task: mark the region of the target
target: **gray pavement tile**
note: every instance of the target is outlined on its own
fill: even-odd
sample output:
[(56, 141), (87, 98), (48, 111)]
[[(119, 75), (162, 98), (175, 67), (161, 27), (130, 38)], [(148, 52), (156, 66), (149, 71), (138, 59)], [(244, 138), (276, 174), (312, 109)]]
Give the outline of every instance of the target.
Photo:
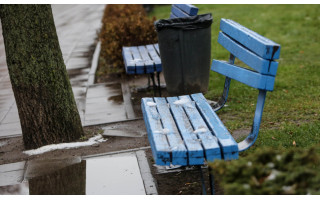
[(10, 124), (12, 123), (17, 124), (17, 122), (20, 126), (20, 121), (18, 112), (16, 111), (11, 111), (9, 112), (8, 112), (4, 119), (1, 122), (1, 124)]
[(0, 138), (9, 137), (17, 136), (22, 134), (22, 132), (21, 128), (20, 123), (11, 123), (9, 124), (0, 124)]
[[(123, 195), (127, 194), (134, 195), (142, 195), (146, 194), (143, 181), (141, 175), (138, 161), (136, 156), (134, 152), (129, 153), (125, 153), (113, 155), (90, 158), (86, 158), (86, 172), (86, 195), (98, 194)], [(101, 178), (106, 177), (108, 178)]]
[(8, 164), (0, 165), (0, 186), (14, 185), (17, 184), (21, 183), (23, 179), (24, 170), (26, 161), (21, 161), (23, 162), (12, 163)]

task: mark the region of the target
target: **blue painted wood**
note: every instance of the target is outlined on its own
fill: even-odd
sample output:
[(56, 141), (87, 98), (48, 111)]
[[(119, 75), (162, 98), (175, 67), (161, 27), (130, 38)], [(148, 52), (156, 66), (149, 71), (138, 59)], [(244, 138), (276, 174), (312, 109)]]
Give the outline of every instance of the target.
[(275, 77), (266, 75), (263, 75), (253, 71), (234, 65), (228, 64), (227, 62), (223, 61), (214, 60), (213, 59), (211, 71), (212, 70), (226, 76), (231, 78), (248, 85), (255, 88), (265, 90), (272, 91), (274, 86)]
[(149, 45), (146, 45), (146, 47), (150, 56), (155, 64), (155, 67), (157, 72), (161, 72), (162, 70), (162, 66), (160, 57), (158, 44), (154, 44)]
[(130, 47), (123, 47), (122, 49), (122, 53), (124, 60), (125, 67), (127, 75), (128, 74), (134, 74), (135, 72), (135, 61), (134, 63), (133, 58), (131, 52)]
[(196, 6), (189, 4), (175, 4), (171, 5), (174, 6), (182, 10), (186, 13), (190, 15), (190, 16), (194, 16), (198, 14), (198, 10), (199, 10)]
[(191, 97), (195, 102), (198, 109), (202, 117), (205, 121), (209, 128), (212, 132), (217, 138), (223, 154), (223, 159), (228, 160), (237, 159), (238, 157), (238, 145), (231, 135), (225, 127), (219, 118), (208, 103), (202, 93), (198, 93), (196, 94), (192, 94)]
[(217, 159), (221, 159), (221, 152), (220, 147), (217, 140), (217, 137), (212, 134), (207, 126), (205, 122), (202, 118), (201, 115), (196, 107), (195, 102), (188, 96), (180, 96), (179, 99), (180, 99), (184, 98), (189, 100), (190, 102), (186, 104), (183, 105), (185, 111), (194, 129), (194, 132), (200, 140), (204, 149), (207, 161), (212, 161)]
[(190, 15), (184, 11), (180, 9), (174, 5), (172, 5), (171, 12), (171, 13), (179, 18), (190, 17)]
[(145, 74), (145, 66), (138, 49), (138, 47), (134, 46), (132, 47), (130, 47), (131, 52), (133, 57), (133, 61), (135, 62), (136, 68), (136, 74)]
[(182, 139), (176, 126), (176, 124), (171, 114), (165, 98), (154, 98), (160, 117), (162, 124), (170, 146), (170, 150), (172, 151), (172, 164), (175, 165), (183, 165), (183, 166), (187, 165), (187, 150)]
[(226, 34), (252, 51), (258, 55), (265, 59), (271, 60), (278, 59), (280, 55), (280, 45), (274, 42), (243, 26), (239, 24), (238, 23), (228, 19), (221, 19), (220, 24), (220, 30), (221, 30)]
[(168, 143), (166, 135), (158, 131), (163, 129), (161, 122), (160, 117), (160, 116), (155, 106), (152, 106), (148, 105), (148, 102), (154, 103), (153, 99), (151, 98), (142, 98), (141, 104), (142, 110), (143, 115), (145, 123), (147, 129), (148, 137), (152, 150), (153, 156), (157, 165), (170, 165), (171, 161), (171, 156), (170, 147)]
[(193, 134), (194, 130), (182, 106), (174, 104), (178, 100), (180, 100), (176, 97), (168, 97), (167, 100), (170, 106), (170, 109), (178, 128), (181, 135), (188, 150), (188, 164), (191, 165), (196, 165), (203, 164), (204, 162), (204, 152), (200, 142), (199, 142), (197, 137), (194, 133)]
[(145, 46), (138, 46), (138, 51), (139, 49), (140, 54), (145, 66), (146, 73), (153, 73), (155, 71), (155, 67), (154, 63), (150, 57), (147, 50)]
[(220, 31), (218, 39), (218, 42), (232, 54), (236, 57), (255, 70), (262, 74), (270, 75), (275, 76), (277, 71), (278, 66), (278, 62), (268, 60), (264, 59), (257, 55), (252, 52), (225, 34), (221, 32)]
[(159, 44), (157, 42), (155, 45), (154, 43), (154, 48), (155, 48), (159, 56), (160, 56)]
[(178, 18), (178, 16), (174, 15), (171, 11), (170, 15), (170, 19)]
[(263, 110), (265, 102), (266, 95), (266, 91), (264, 90), (259, 90), (259, 93), (256, 108), (253, 123), (251, 132), (247, 137), (247, 138), (238, 144), (239, 152), (246, 150), (254, 144), (258, 136), (260, 125), (262, 117)]

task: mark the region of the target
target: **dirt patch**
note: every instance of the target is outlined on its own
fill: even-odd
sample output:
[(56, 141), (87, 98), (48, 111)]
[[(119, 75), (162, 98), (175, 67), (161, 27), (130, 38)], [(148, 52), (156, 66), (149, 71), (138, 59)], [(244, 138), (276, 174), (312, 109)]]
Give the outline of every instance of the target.
[[(61, 150), (57, 150), (39, 155), (33, 156), (29, 156), (23, 153), (24, 149), (22, 137), (17, 137), (5, 139), (1, 139), (0, 142), (2, 145), (0, 149), (0, 164), (12, 163), (24, 160), (31, 160), (37, 158), (44, 158), (48, 159), (53, 158), (65, 158), (77, 156), (83, 156), (104, 153), (117, 151), (149, 146), (148, 140), (146, 136), (140, 137), (117, 137), (107, 136), (108, 141), (99, 144), (75, 149)], [(86, 139), (100, 132), (103, 125), (99, 126), (85, 127), (86, 136), (82, 139)], [(141, 120), (137, 120), (136, 123), (139, 124), (145, 123)], [(145, 127), (139, 126), (143, 128)]]

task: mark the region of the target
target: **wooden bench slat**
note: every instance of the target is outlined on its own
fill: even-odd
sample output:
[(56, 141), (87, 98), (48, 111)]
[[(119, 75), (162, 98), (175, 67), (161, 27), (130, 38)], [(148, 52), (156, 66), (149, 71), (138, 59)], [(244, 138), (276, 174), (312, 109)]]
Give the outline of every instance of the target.
[(191, 97), (196, 103), (198, 109), (206, 123), (210, 129), (217, 138), (223, 154), (223, 158), (226, 160), (238, 159), (238, 145), (229, 132), (225, 127), (219, 118), (208, 103), (202, 93), (198, 93), (196, 94), (192, 94)]
[(171, 12), (173, 15), (178, 17), (179, 18), (189, 17), (192, 15), (190, 15), (177, 7), (174, 5), (172, 5)]
[(278, 62), (268, 60), (264, 59), (257, 55), (252, 52), (240, 44), (235, 41), (224, 33), (220, 32), (219, 34), (218, 41), (220, 44), (236, 57), (252, 68), (259, 72), (263, 74), (275, 76), (277, 71), (278, 66)]
[(213, 135), (197, 109), (194, 101), (188, 96), (180, 96), (179, 99), (182, 100), (188, 99), (189, 103), (184, 104), (183, 106), (186, 113), (194, 129), (194, 134), (196, 134), (200, 140), (205, 151), (206, 158), (208, 161), (212, 161), (216, 159), (221, 159), (221, 152), (219, 144), (218, 144), (216, 136)]
[(220, 30), (222, 31), (235, 40), (245, 46), (252, 51), (258, 55), (265, 59), (271, 60), (278, 59), (280, 55), (280, 45), (274, 42), (243, 26), (231, 20), (227, 19), (221, 19), (220, 24)]
[(124, 62), (126, 70), (126, 73), (129, 74), (134, 74), (135, 72), (135, 62), (133, 60), (132, 53), (131, 55), (130, 47), (123, 47), (122, 50), (122, 54), (124, 58)]
[(160, 132), (158, 131), (163, 129), (160, 119), (160, 116), (157, 111), (155, 106), (151, 106), (149, 105), (154, 103), (154, 102), (152, 98), (143, 98), (141, 104), (144, 119), (147, 130), (149, 142), (150, 142), (153, 154), (154, 160), (155, 158), (155, 163), (159, 165), (170, 165), (171, 161), (171, 156), (169, 151), (170, 147), (168, 143), (166, 135), (159, 133)]
[(275, 77), (272, 76), (264, 75), (258, 73), (238, 66), (232, 65), (224, 61), (213, 60), (211, 70), (212, 70), (226, 76), (231, 78), (248, 85), (249, 86), (259, 89), (264, 90), (272, 91), (274, 86)]
[[(172, 164), (175, 165), (187, 165), (187, 150), (182, 139), (176, 126), (176, 124), (171, 114), (165, 98), (154, 98), (160, 117), (163, 127), (166, 137), (167, 135), (169, 145), (172, 152)], [(158, 130), (161, 131), (163, 130)]]
[(130, 49), (132, 53), (133, 57), (133, 61), (135, 62), (136, 66), (136, 74), (144, 74), (145, 72), (145, 66), (138, 49), (138, 47), (134, 46), (132, 47), (130, 47)]
[(153, 60), (151, 59), (145, 46), (138, 46), (138, 49), (143, 60), (145, 67), (146, 73), (153, 73), (155, 70), (155, 66)]
[(188, 157), (189, 165), (196, 165), (203, 164), (204, 160), (204, 152), (200, 142), (199, 142), (197, 137), (193, 132), (193, 128), (186, 114), (181, 106), (174, 104), (178, 99), (177, 97), (168, 97), (167, 100), (170, 106), (170, 109), (182, 137), (188, 150)]
[(194, 16), (197, 15), (199, 9), (193, 5), (189, 4), (174, 4), (171, 6), (174, 6), (182, 10), (190, 16)]
[(175, 15), (171, 12), (170, 15), (170, 19), (177, 18), (179, 17)]
[(156, 49), (158, 55), (160, 56), (159, 44), (157, 43), (155, 44), (154, 45), (155, 50)]
[(161, 55), (157, 52), (159, 52), (159, 49), (158, 44), (153, 44), (155, 45), (150, 44), (152, 45), (146, 45), (146, 47), (148, 51), (148, 52), (155, 64), (156, 70), (157, 72), (161, 72), (162, 70), (161, 60), (159, 55)]

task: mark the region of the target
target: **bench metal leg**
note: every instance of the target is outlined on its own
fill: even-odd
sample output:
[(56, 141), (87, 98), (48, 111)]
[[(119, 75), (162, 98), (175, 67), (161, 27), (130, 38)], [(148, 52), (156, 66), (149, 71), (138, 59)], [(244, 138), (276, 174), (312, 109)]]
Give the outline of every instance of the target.
[(157, 72), (158, 88), (160, 98), (162, 95), (161, 96), (161, 91), (160, 78), (160, 73), (162, 72)]
[(206, 195), (206, 189), (204, 179), (203, 172), (200, 164), (198, 167), (198, 168), (200, 172), (200, 177), (202, 188), (202, 195)]
[(154, 96), (156, 96), (156, 86), (154, 77), (154, 73), (150, 73), (150, 76), (152, 80), (153, 84)]
[(148, 85), (147, 89), (151, 88), (150, 87), (150, 76), (148, 76)]
[(210, 167), (208, 167), (209, 175), (210, 188), (210, 192), (212, 196), (213, 195), (215, 194), (214, 183), (214, 177), (212, 173), (212, 168)]

